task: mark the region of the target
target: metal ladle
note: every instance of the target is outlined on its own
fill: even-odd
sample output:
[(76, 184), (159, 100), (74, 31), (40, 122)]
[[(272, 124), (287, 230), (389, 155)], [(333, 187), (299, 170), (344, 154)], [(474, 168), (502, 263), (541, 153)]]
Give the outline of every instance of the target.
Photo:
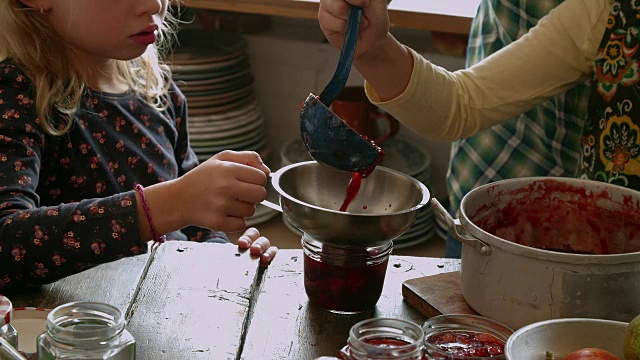
[(329, 107), (344, 88), (350, 72), (356, 46), (363, 8), (352, 6), (348, 18), (344, 41), (335, 73), (318, 98), (311, 93), (304, 102), (300, 118), (300, 130), (302, 139), (311, 157), (320, 163), (339, 170), (362, 173), (371, 170), (381, 159), (383, 153), (372, 141), (363, 137), (332, 112)]

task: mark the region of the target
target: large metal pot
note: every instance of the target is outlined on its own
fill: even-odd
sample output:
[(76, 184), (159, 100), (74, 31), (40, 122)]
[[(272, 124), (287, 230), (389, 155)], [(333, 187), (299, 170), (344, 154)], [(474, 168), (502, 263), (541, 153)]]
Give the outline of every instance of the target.
[(379, 166), (363, 181), (357, 196), (345, 212), (338, 211), (345, 198), (346, 190), (351, 178), (351, 173), (337, 170), (313, 161), (292, 164), (284, 167), (271, 175), (271, 183), (279, 195), (280, 206), (266, 201), (261, 203), (284, 213), (293, 225), (309, 236), (326, 243), (349, 246), (377, 245), (391, 240), (403, 234), (415, 221), (418, 210), (429, 202), (430, 194), (425, 185), (410, 176), (391, 169)]
[[(516, 329), (528, 324), (549, 319), (575, 317), (598, 318), (628, 322), (640, 312), (640, 192), (606, 183), (577, 179), (534, 177), (505, 180), (479, 187), (467, 194), (461, 202), (460, 219), (453, 219), (443, 207), (433, 198), (432, 203), (437, 216), (447, 222), (452, 236), (463, 243), (461, 265), (461, 287), (464, 298), (474, 310), (483, 315), (500, 321)], [(586, 253), (595, 244), (580, 240), (591, 235), (574, 231), (580, 229), (597, 229), (601, 225), (607, 225), (611, 233), (601, 245), (616, 250), (608, 255), (568, 253), (537, 248), (535, 242), (546, 242), (551, 248), (570, 244), (577, 246), (588, 245)], [(589, 219), (599, 209), (620, 215), (617, 220), (610, 217), (594, 222)], [(512, 227), (517, 217), (521, 231), (501, 231), (500, 227)], [(524, 238), (507, 240), (494, 234), (501, 233)], [(537, 231), (547, 234), (541, 238), (530, 235)], [(525, 215), (530, 209), (539, 209), (538, 213)], [(610, 222), (620, 222), (620, 230)], [(531, 217), (533, 224), (523, 225)], [(573, 231), (573, 237), (566, 234)]]

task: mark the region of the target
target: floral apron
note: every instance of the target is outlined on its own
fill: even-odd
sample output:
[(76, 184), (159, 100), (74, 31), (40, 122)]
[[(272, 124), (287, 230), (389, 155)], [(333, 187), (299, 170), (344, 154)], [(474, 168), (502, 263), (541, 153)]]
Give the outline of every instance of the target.
[(582, 139), (582, 154), (578, 174), (580, 178), (597, 180), (640, 190), (640, 102), (640, 0), (622, 0), (614, 2), (603, 38), (595, 61), (594, 80), (589, 105), (589, 114), (584, 127)]

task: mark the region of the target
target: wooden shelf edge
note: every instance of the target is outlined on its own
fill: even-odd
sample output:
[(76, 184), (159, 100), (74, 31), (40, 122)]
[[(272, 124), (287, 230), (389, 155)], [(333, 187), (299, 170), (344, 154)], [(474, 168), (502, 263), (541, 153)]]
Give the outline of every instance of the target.
[[(251, 0), (184, 0), (185, 6), (196, 9), (201, 9), (265, 15), (309, 19), (317, 19), (318, 3), (310, 1), (264, 0), (259, 1)], [(447, 33), (468, 35), (470, 30), (472, 19), (466, 17), (404, 11), (389, 10), (391, 25), (393, 27), (442, 32)]]

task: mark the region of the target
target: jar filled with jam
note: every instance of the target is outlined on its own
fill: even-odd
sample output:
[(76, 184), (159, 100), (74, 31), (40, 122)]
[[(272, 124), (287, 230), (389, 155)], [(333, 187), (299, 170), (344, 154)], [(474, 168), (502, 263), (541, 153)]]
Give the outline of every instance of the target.
[(424, 334), (424, 345), (426, 358), (430, 360), (479, 360), (483, 359), (500, 360), (506, 359), (504, 348), (507, 341), (513, 330), (504, 324), (482, 316), (461, 314), (462, 315), (442, 315), (434, 317), (425, 322), (423, 326)]
[(422, 328), (418, 325), (406, 320), (390, 318), (374, 318), (359, 322), (352, 327), (349, 334), (348, 343), (340, 352), (340, 358), (344, 360), (376, 360), (380, 359), (415, 360), (419, 360), (423, 359), (423, 345), (422, 343), (424, 335)]
[(335, 313), (358, 313), (373, 309), (379, 299), (382, 292), (388, 262), (393, 246), (391, 241), (375, 246), (351, 247), (343, 247), (325, 243), (312, 238), (305, 234), (302, 238), (302, 246), (304, 253), (304, 280), (305, 290), (311, 303), (315, 305)]

